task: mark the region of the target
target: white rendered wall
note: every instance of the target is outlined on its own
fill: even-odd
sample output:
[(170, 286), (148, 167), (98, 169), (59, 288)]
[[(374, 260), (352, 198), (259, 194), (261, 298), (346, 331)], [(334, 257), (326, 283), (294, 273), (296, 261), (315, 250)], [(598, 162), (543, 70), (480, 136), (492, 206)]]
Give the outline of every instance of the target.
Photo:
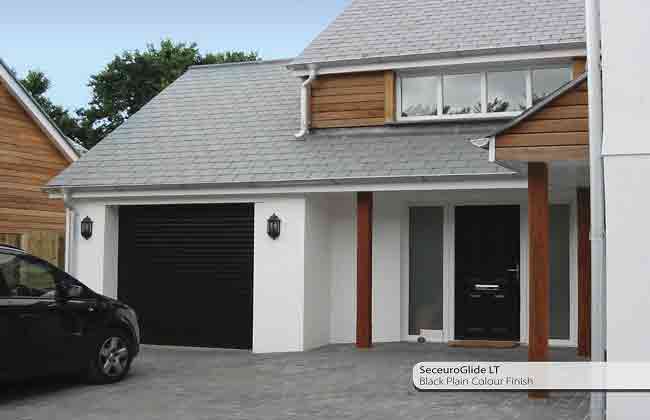
[[(260, 353), (298, 351), (304, 350), (305, 290), (305, 245), (306, 199), (301, 198), (269, 198), (255, 204), (254, 239), (253, 321), (253, 352)], [(274, 212), (281, 220), (281, 236), (274, 241), (267, 234), (267, 220)]]
[[(647, 241), (650, 236), (650, 195), (648, 187), (650, 176), (650, 136), (648, 136), (647, 123), (650, 112), (650, 55), (647, 50), (650, 36), (650, 3), (644, 0), (601, 0), (603, 76), (603, 98), (604, 154), (606, 237), (606, 344), (608, 361), (650, 361), (650, 336), (647, 332), (648, 319), (650, 319), (650, 248)], [(607, 418), (611, 420), (646, 419), (650, 410), (650, 394), (608, 393), (607, 398)]]
[[(201, 199), (200, 203), (239, 202), (255, 202), (254, 239), (255, 255), (254, 259), (253, 314), (253, 352), (271, 352), (300, 351), (327, 341), (329, 334), (329, 309), (328, 305), (329, 287), (319, 282), (323, 278), (328, 279), (329, 270), (319, 271), (320, 266), (315, 266), (315, 272), (322, 277), (310, 277), (315, 287), (308, 289), (310, 299), (314, 301), (314, 295), (325, 293), (326, 299), (319, 301), (320, 309), (308, 315), (310, 325), (315, 327), (308, 337), (309, 345), (305, 345), (305, 253), (306, 199), (302, 196), (287, 197), (243, 197), (237, 200), (226, 198)], [(192, 204), (194, 200), (166, 198), (167, 199), (94, 201), (86, 200), (72, 202), (76, 212), (72, 237), (70, 273), (95, 291), (116, 298), (119, 285), (117, 275), (119, 224), (119, 205), (140, 204), (156, 205), (178, 203)], [(282, 234), (275, 242), (266, 233), (268, 217), (275, 212), (282, 220)], [(86, 215), (93, 219), (93, 236), (88, 240), (82, 239), (77, 226)], [(314, 206), (315, 229), (323, 229), (324, 224), (322, 216), (326, 214), (322, 207)], [(327, 248), (328, 241), (310, 246), (312, 256)], [(330, 268), (326, 259), (315, 263)]]
[(374, 342), (393, 342), (401, 340), (401, 239), (402, 202), (395, 197), (399, 194), (383, 193), (375, 193), (373, 211), (373, 259), (372, 263), (373, 271), (372, 296), (372, 338)]
[(103, 203), (81, 202), (74, 205), (75, 215), (74, 220), (75, 226), (87, 216), (93, 220), (93, 233), (90, 239), (81, 238), (79, 227), (74, 226), (72, 230), (72, 239), (73, 245), (70, 252), (71, 262), (69, 270), (72, 275), (96, 292), (112, 297), (117, 297), (117, 238), (118, 224), (117, 208), (104, 205)]
[(356, 341), (356, 201), (354, 193), (343, 193), (341, 194), (333, 194), (328, 198), (330, 211), (329, 215), (330, 225), (329, 231), (330, 239), (330, 274), (331, 278), (330, 285), (330, 343), (351, 343)]
[(329, 344), (330, 336), (330, 258), (329, 217), (329, 209), (327, 195), (309, 195), (306, 202), (305, 239), (304, 309), (304, 343), (303, 348), (307, 350)]
[(602, 48), (603, 76), (604, 154), (633, 154), (650, 153), (650, 144), (647, 133), (647, 122), (650, 109), (650, 55), (648, 51), (648, 40), (650, 36), (650, 3), (646, 0), (601, 0)]
[[(607, 279), (606, 296), (607, 360), (611, 362), (621, 362), (650, 361), (650, 336), (647, 332), (648, 321), (650, 317), (650, 248), (647, 241), (650, 236), (650, 196), (647, 183), (650, 178), (650, 156), (618, 156), (604, 158), (607, 230), (606, 245), (606, 261)], [(608, 393), (607, 398), (607, 420), (647, 419), (650, 408), (650, 395), (646, 393), (639, 394), (623, 393)]]

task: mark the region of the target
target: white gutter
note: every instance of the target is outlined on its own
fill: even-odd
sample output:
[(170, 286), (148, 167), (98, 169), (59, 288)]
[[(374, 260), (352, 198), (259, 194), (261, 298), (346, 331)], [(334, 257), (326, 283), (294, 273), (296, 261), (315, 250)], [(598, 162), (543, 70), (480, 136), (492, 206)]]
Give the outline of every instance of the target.
[(303, 139), (309, 131), (310, 125), (310, 87), (313, 82), (317, 77), (317, 69), (313, 67), (310, 71), (309, 77), (302, 83), (301, 90), (300, 100), (301, 106), (301, 128), (299, 132), (294, 135), (298, 139)]
[[(591, 361), (606, 361), (606, 292), (605, 249), (604, 178), (602, 156), (603, 134), (602, 76), (601, 57), (600, 0), (585, 0), (587, 51), (589, 120), (590, 201), (591, 217), (590, 237), (591, 249)], [(591, 419), (605, 419), (605, 393), (593, 393), (590, 401)]]
[(70, 197), (70, 193), (68, 189), (63, 189), (63, 198), (64, 204), (66, 211), (65, 252), (65, 256), (64, 267), (66, 272), (70, 273), (71, 263), (71, 246), (72, 244), (76, 211), (71, 203)]

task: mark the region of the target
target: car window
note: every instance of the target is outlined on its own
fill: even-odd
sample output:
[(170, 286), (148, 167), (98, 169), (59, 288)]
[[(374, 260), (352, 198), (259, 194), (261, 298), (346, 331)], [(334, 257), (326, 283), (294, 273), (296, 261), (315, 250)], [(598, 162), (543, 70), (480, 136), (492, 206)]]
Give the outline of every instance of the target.
[(56, 287), (55, 273), (48, 265), (30, 257), (21, 255), (4, 254), (0, 254), (0, 296), (21, 297), (33, 297), (54, 298)]

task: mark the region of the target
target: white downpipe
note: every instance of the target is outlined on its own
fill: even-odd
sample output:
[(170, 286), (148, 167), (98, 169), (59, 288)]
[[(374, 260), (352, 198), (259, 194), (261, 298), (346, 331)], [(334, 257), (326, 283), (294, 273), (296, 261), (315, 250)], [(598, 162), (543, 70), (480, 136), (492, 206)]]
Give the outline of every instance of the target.
[[(602, 155), (603, 143), (603, 115), (602, 92), (600, 5), (600, 0), (585, 0), (587, 43), (587, 56), (589, 111), (589, 142), (591, 213), (590, 237), (591, 241), (591, 279), (592, 283), (591, 292), (591, 361), (605, 361), (606, 357), (605, 347), (606, 337), (605, 315), (606, 311), (605, 248), (604, 179)], [(591, 419), (601, 419), (605, 417), (605, 397), (603, 393), (593, 393), (591, 399)]]
[(70, 259), (72, 254), (71, 249), (73, 237), (75, 218), (76, 211), (75, 210), (71, 203), (69, 190), (65, 189), (63, 191), (63, 196), (64, 206), (66, 210), (65, 253), (65, 260), (64, 265), (65, 271), (69, 273), (71, 268), (71, 263)]
[(302, 83), (301, 90), (300, 100), (301, 108), (301, 127), (299, 132), (295, 134), (295, 137), (302, 140), (309, 131), (310, 125), (310, 87), (313, 82), (317, 77), (317, 68), (312, 68), (310, 72), (309, 77)]
[(592, 361), (605, 361), (605, 272), (604, 268), (605, 260), (604, 255), (605, 249), (604, 182), (602, 153), (603, 145), (603, 122), (601, 48), (599, 5), (600, 0), (586, 0), (587, 32), (588, 57), (587, 61), (588, 71), (589, 123), (591, 218), (591, 228), (590, 235), (591, 239), (592, 283)]

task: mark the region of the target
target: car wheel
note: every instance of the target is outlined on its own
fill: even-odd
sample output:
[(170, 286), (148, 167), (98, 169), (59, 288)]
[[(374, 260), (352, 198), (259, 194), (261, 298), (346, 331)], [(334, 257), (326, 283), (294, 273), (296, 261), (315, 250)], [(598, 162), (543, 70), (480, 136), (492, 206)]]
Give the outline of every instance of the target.
[(125, 377), (129, 370), (133, 356), (131, 343), (128, 335), (118, 329), (110, 329), (99, 335), (95, 342), (94, 349), (91, 354), (90, 365), (88, 371), (88, 378), (91, 383), (101, 384), (112, 383), (119, 381)]

